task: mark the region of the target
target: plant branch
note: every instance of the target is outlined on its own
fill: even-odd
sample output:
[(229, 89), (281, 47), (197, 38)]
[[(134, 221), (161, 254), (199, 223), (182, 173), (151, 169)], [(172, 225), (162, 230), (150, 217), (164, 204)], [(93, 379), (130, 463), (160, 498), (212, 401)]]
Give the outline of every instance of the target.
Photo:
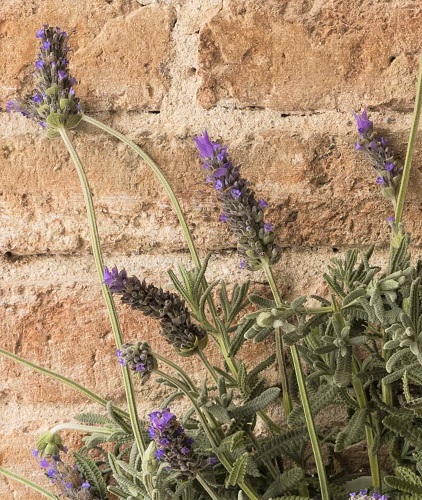
[(5, 468), (0, 466), (0, 473), (4, 475), (9, 478), (19, 482), (50, 499), (57, 500), (58, 497), (46, 489), (31, 481)]
[[(57, 380), (77, 391), (105, 408), (107, 407), (107, 400), (101, 397), (74, 381), (48, 369), (26, 360), (4, 349), (0, 348), (0, 354), (35, 371), (52, 379)], [(112, 404), (112, 408), (114, 412), (123, 418), (129, 419), (129, 414)]]

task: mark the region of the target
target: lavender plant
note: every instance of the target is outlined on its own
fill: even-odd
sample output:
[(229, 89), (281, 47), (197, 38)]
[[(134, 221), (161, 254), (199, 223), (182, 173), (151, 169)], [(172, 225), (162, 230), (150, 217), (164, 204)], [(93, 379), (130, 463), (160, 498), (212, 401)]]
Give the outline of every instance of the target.
[[(422, 262), (411, 263), (409, 240), (401, 220), (421, 105), (422, 84), (420, 79), (408, 152), (403, 169), (386, 139), (376, 133), (366, 110), (355, 116), (358, 132), (356, 151), (365, 153), (377, 173), (376, 182), (393, 205), (395, 216), (389, 220), (391, 231), (390, 257), (385, 270), (369, 264), (373, 249), (362, 255), (352, 249), (343, 258), (334, 260), (323, 277), (330, 289), (330, 298), (313, 297), (320, 305), (312, 308), (304, 296), (288, 302), (282, 301), (271, 268), (281, 256), (274, 226), (265, 220), (266, 201), (257, 199), (252, 187), (233, 163), (226, 146), (211, 140), (206, 131), (194, 139), (207, 176), (222, 207), (221, 221), (235, 234), (242, 267), (265, 272), (273, 299), (249, 292), (250, 282), (230, 287), (223, 281), (208, 284), (205, 276), (210, 255), (200, 260), (180, 206), (166, 178), (151, 158), (129, 139), (85, 114), (74, 89), (76, 81), (68, 71), (67, 33), (45, 24), (37, 34), (42, 46), (35, 65), (36, 89), (26, 99), (9, 102), (6, 107), (40, 123), (50, 138), (61, 137), (67, 147), (81, 181), (87, 209), (93, 253), (116, 343), (116, 360), (121, 366), (128, 412), (69, 379), (0, 348), (0, 354), (67, 385), (99, 404), (104, 412), (76, 415), (75, 421), (58, 424), (40, 437), (34, 455), (57, 492), (52, 492), (1, 466), (0, 473), (23, 483), (48, 498), (152, 500), (252, 499), (273, 500), (422, 499), (422, 312)], [(128, 144), (152, 169), (167, 192), (181, 224), (194, 266), (168, 272), (177, 292), (169, 292), (116, 268), (110, 269), (104, 265), (90, 189), (83, 166), (67, 132), (85, 120)], [(207, 368), (208, 378), (199, 383), (143, 340), (124, 341), (112, 295), (118, 295), (124, 305), (159, 322), (163, 336), (179, 356), (197, 356)], [(354, 475), (336, 459), (359, 443), (365, 443), (368, 453), (368, 469), (372, 479), (372, 489), (349, 493), (344, 486)], [(149, 423), (140, 419), (133, 384), (162, 384), (169, 390), (159, 409), (149, 408)], [(245, 341), (259, 342), (275, 333), (276, 352), (251, 369), (238, 356)], [(344, 426), (327, 431), (315, 425), (315, 416), (333, 403), (348, 413)], [(69, 465), (59, 432), (67, 428), (84, 434), (82, 449), (72, 453), (73, 465)], [(281, 387), (267, 387), (260, 374), (277, 360)], [(266, 412), (269, 405), (279, 404), (280, 392), (288, 425), (277, 424)], [(220, 348), (223, 364), (211, 365), (206, 352), (208, 338)], [(188, 404), (188, 410), (179, 416), (169, 410), (174, 402), (182, 397)], [(383, 452), (389, 464), (381, 470), (379, 456)], [(266, 424), (266, 434), (257, 430), (258, 418)], [(250, 303), (259, 309), (247, 313)]]

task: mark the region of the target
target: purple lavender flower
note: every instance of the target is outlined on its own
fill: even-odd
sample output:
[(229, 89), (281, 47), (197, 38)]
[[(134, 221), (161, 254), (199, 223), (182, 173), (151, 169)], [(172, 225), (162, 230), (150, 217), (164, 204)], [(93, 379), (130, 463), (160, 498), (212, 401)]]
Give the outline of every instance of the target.
[(389, 147), (387, 139), (383, 137), (378, 137), (373, 130), (373, 122), (368, 118), (366, 108), (361, 115), (357, 114), (354, 115), (356, 120), (359, 137), (355, 147), (356, 150), (365, 153), (370, 162), (378, 174), (376, 183), (382, 187), (385, 196), (390, 199), (395, 203), (398, 193), (402, 169), (397, 163), (395, 159), (393, 150)]
[(104, 269), (104, 284), (107, 285), (111, 292), (116, 293), (120, 293), (124, 291), (125, 287), (124, 282), (127, 278), (127, 274), (124, 268), (119, 273), (119, 271), (116, 265), (111, 271), (106, 267)]
[(369, 120), (367, 116), (367, 112), (366, 108), (365, 108), (361, 115), (357, 114), (354, 114), (355, 119), (357, 124), (359, 134), (364, 135), (371, 131), (373, 126), (373, 122)]
[(81, 108), (79, 100), (71, 89), (76, 81), (69, 75), (67, 54), (69, 50), (67, 44), (68, 35), (59, 29), (45, 25), (37, 32), (35, 37), (41, 40), (40, 52), (35, 63), (35, 71), (34, 75), (36, 83), (35, 96), (41, 96), (34, 99), (34, 92), (25, 98), (9, 103), (6, 107), (9, 112), (14, 111), (19, 112), (26, 117), (34, 120), (47, 129), (47, 134), (50, 138), (59, 136), (58, 127), (75, 128), (81, 119)]
[(387, 218), (387, 222), (389, 223), (393, 223), (395, 222), (395, 218), (394, 216), (390, 216)]
[(215, 148), (213, 143), (211, 142), (209, 137), (207, 131), (204, 131), (203, 136), (198, 136), (194, 138), (194, 140), (196, 144), (199, 151), (199, 154), (201, 158), (206, 159), (212, 157), (214, 154)]
[(240, 167), (234, 167), (228, 152), (227, 146), (211, 141), (206, 130), (203, 134), (194, 138), (201, 158), (207, 171), (207, 182), (213, 183), (216, 188), (217, 199), (223, 204), (223, 215), (219, 217), (223, 222), (227, 222), (230, 229), (236, 234), (238, 242), (238, 251), (242, 256), (246, 266), (251, 269), (260, 269), (264, 262), (275, 263), (278, 259), (278, 252), (274, 242), (273, 224), (263, 222), (263, 213), (267, 205), (265, 200), (256, 201), (254, 191), (250, 188), (250, 184), (240, 176)]
[(156, 447), (155, 456), (157, 460), (167, 462), (171, 471), (179, 473), (181, 479), (189, 479), (193, 478), (201, 464), (201, 461), (193, 449), (194, 440), (186, 435), (184, 429), (179, 423), (175, 415), (167, 409), (155, 411), (150, 414), (150, 424), (148, 431), (151, 438), (155, 443)]
[(220, 181), (222, 180), (217, 179), (214, 183), (214, 188), (217, 190), (221, 190), (223, 186), (222, 182)]
[(152, 353), (150, 346), (147, 342), (141, 342), (139, 341), (133, 344), (128, 343), (121, 346), (121, 349), (117, 350), (116, 354), (119, 360), (119, 363), (123, 366), (128, 366), (129, 369), (139, 374), (140, 382), (143, 386), (149, 379), (152, 372), (156, 369), (157, 365), (156, 361)]
[(162, 334), (178, 353), (188, 356), (195, 353), (198, 347), (205, 347), (207, 340), (206, 332), (192, 323), (190, 314), (183, 300), (175, 294), (166, 291), (140, 280), (136, 276), (128, 277), (125, 270), (119, 271), (115, 266), (111, 271), (106, 267), (104, 271), (104, 283), (109, 287), (111, 292), (121, 294), (123, 303), (130, 305), (134, 309), (139, 310), (144, 314), (160, 320), (162, 327)]

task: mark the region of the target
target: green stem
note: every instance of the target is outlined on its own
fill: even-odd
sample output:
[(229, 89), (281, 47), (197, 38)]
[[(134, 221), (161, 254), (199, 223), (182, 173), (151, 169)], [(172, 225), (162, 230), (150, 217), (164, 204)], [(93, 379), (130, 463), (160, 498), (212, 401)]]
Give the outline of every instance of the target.
[(204, 489), (208, 494), (212, 500), (220, 500), (220, 499), (212, 489), (206, 482), (205, 480), (199, 472), (198, 472), (195, 477)]
[(53, 434), (57, 433), (63, 430), (73, 430), (81, 432), (91, 433), (100, 433), (108, 435), (114, 434), (115, 430), (106, 427), (85, 425), (77, 424), (67, 422), (63, 423), (57, 425), (50, 429), (49, 433)]
[[(106, 408), (107, 406), (107, 400), (101, 397), (74, 381), (70, 379), (45, 368), (44, 368), (22, 358), (4, 349), (0, 348), (0, 354), (35, 371), (52, 379), (57, 380), (82, 394), (88, 398)], [(128, 413), (113, 405), (112, 407), (114, 412), (125, 419), (129, 419)]]
[(415, 141), (421, 112), (422, 102), (422, 63), (420, 65), (415, 103), (413, 119), (408, 144), (401, 182), (395, 214), (395, 224), (399, 224), (402, 219), (403, 209), (409, 180), (410, 176), (411, 164), (414, 151)]
[(0, 473), (11, 479), (18, 481), (26, 486), (50, 499), (57, 500), (58, 497), (46, 489), (31, 481), (0, 466)]
[(217, 385), (218, 385), (218, 382), (219, 378), (211, 364), (209, 362), (206, 356), (202, 350), (203, 349), (198, 348), (197, 351), (196, 351), (202, 362)]
[(82, 120), (95, 126), (110, 134), (118, 139), (135, 151), (148, 165), (153, 171), (158, 178), (165, 189), (170, 199), (172, 205), (176, 213), (183, 231), (185, 238), (195, 266), (199, 268), (201, 264), (199, 257), (194, 244), (193, 239), (179, 203), (167, 179), (156, 163), (152, 159), (151, 157), (132, 141), (122, 134), (110, 127), (95, 119), (84, 114)]
[[(120, 348), (122, 343), (122, 335), (113, 299), (107, 287), (103, 282), (104, 263), (103, 261), (100, 240), (96, 220), (94, 206), (90, 188), (83, 166), (78, 155), (71, 142), (67, 132), (64, 128), (60, 128), (59, 131), (62, 139), (67, 148), (76, 169), (81, 185), (86, 206), (90, 235), (94, 258), (103, 293), (117, 348)], [(137, 445), (141, 455), (143, 454), (146, 448), (144, 438), (142, 434), (139, 418), (137, 413), (132, 381), (130, 375), (128, 368), (122, 366), (122, 370), (124, 385), (131, 423)]]
[[(284, 360), (283, 344), (281, 332), (280, 328), (276, 328), (275, 331), (276, 353), (277, 363), (279, 368), (279, 372), (282, 390), (283, 406), (286, 418), (288, 417), (293, 410), (293, 406), (288, 385), (287, 371)], [(281, 298), (274, 280), (274, 278), (268, 263), (263, 262), (263, 265), (266, 276), (274, 297), (279, 297), (276, 300), (277, 305), (281, 307)]]
[[(297, 380), (300, 395), (308, 431), (312, 447), (318, 475), (321, 492), (321, 500), (330, 500), (325, 469), (322, 458), (321, 450), (312, 413), (308, 396), (306, 385), (298, 352), (297, 347), (293, 344), (290, 349), (293, 364)], [(273, 275), (272, 270), (268, 262), (263, 261), (263, 268), (275, 299), (277, 306), (281, 306), (282, 302)]]
[[(368, 423), (365, 427), (366, 438), (368, 451), (368, 455), (372, 480), (372, 485), (374, 489), (380, 491), (381, 489), (381, 482), (379, 464), (377, 455), (373, 455), (371, 451), (373, 449), (374, 441), (374, 436), (372, 428), (371, 416), (368, 413)], [(368, 408), (368, 404), (362, 382), (357, 375), (359, 368), (355, 358), (353, 357), (352, 363), (353, 385), (358, 403), (360, 408), (367, 410)]]
[[(399, 192), (395, 209), (395, 224), (399, 225), (402, 221), (403, 210), (410, 176), (411, 166), (413, 156), (416, 137), (420, 118), (422, 103), (422, 63), (420, 65), (413, 118), (408, 142), (406, 155)], [(392, 233), (390, 242), (389, 259), (390, 264), (393, 260), (392, 257), (395, 250), (404, 236), (401, 229), (398, 235)], [(392, 388), (391, 384), (382, 384), (382, 400), (391, 407), (393, 403)], [(389, 351), (384, 350), (384, 345), (389, 339), (387, 334), (383, 330), (382, 341), (382, 357), (386, 363), (390, 355)]]
[(178, 373), (185, 383), (190, 390), (195, 391), (196, 391), (196, 389), (192, 381), (189, 377), (178, 365), (167, 358), (161, 355), (154, 351), (152, 354), (155, 358), (170, 367), (177, 373)]

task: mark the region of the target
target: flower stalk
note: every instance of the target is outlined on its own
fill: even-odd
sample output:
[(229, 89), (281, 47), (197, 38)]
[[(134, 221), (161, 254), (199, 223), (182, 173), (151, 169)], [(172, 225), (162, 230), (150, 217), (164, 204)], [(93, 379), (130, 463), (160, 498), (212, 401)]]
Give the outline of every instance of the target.
[[(4, 349), (0, 348), (0, 354), (9, 359), (33, 370), (54, 380), (56, 380), (70, 387), (83, 395), (89, 399), (107, 409), (107, 400), (99, 396), (83, 386), (76, 382), (55, 372), (31, 362), (12, 353)], [(129, 414), (115, 405), (112, 405), (113, 412), (125, 419), (129, 419)]]
[[(123, 339), (113, 299), (107, 287), (103, 282), (103, 274), (104, 266), (99, 235), (96, 220), (94, 207), (90, 187), (83, 166), (65, 128), (62, 127), (58, 129), (61, 137), (67, 149), (76, 169), (81, 185), (86, 206), (91, 241), (95, 263), (100, 281), (102, 285), (102, 291), (105, 301), (113, 332), (116, 345), (118, 349), (121, 347)], [(142, 435), (140, 423), (137, 411), (132, 382), (128, 368), (122, 366), (122, 370), (124, 385), (132, 427), (139, 451), (142, 455), (146, 447), (143, 435)]]
[(47, 498), (54, 499), (52, 500), (57, 500), (57, 496), (41, 486), (18, 474), (15, 473), (5, 468), (0, 466), (0, 473), (7, 477), (11, 479), (19, 482), (23, 484), (34, 491), (42, 495)]

